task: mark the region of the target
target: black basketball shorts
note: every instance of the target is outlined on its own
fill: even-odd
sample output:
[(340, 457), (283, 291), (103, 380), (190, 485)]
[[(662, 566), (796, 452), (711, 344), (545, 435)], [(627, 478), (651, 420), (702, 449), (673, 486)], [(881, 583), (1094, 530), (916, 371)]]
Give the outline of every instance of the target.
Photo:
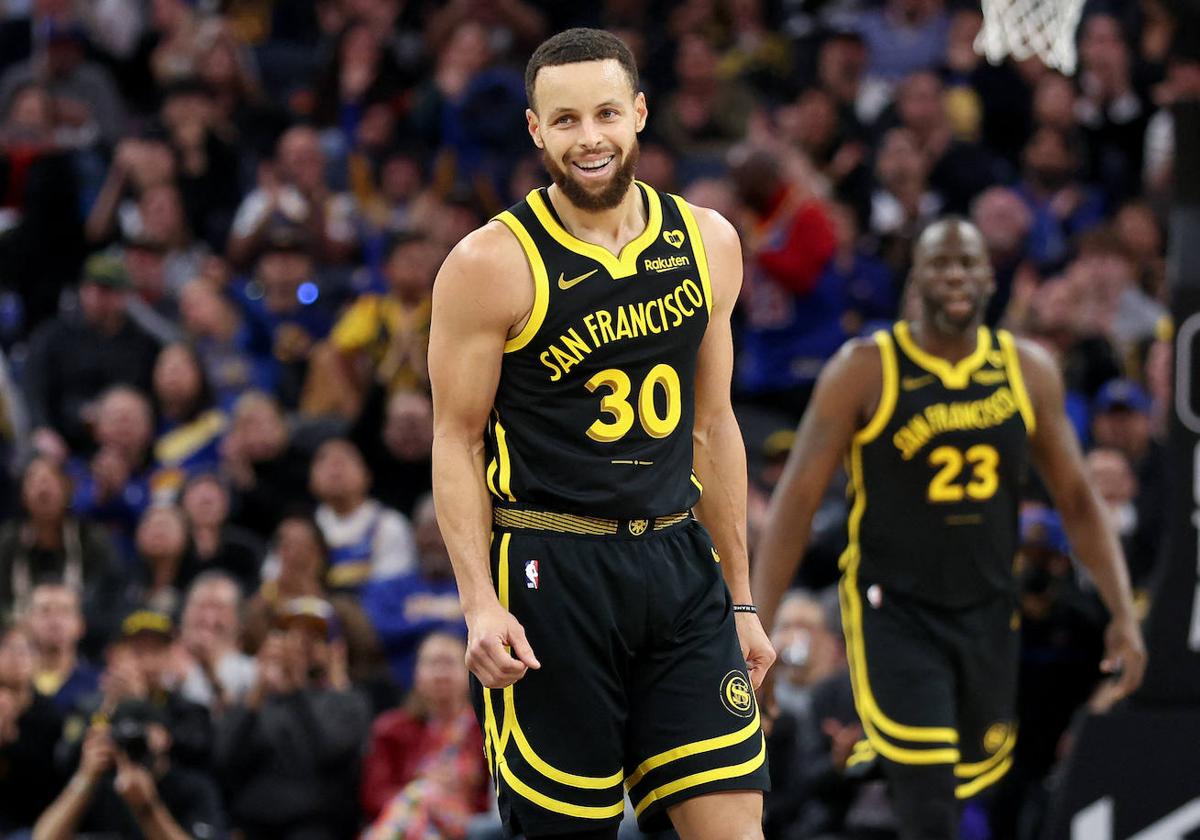
[(849, 565), (839, 586), (843, 622), (855, 701), (866, 737), (858, 746), (851, 763), (875, 755), (899, 765), (946, 765), (954, 769), (956, 797), (966, 800), (996, 782), (1011, 768), (1016, 737), (1015, 707), (1019, 646), (1018, 618), (1013, 597), (999, 596), (976, 606), (960, 609), (940, 608), (858, 578), (854, 564)]
[(657, 531), (637, 519), (616, 536), (586, 536), (520, 528), (494, 530), (491, 553), (492, 573), (501, 603), (520, 621), (540, 665), (508, 689), (486, 690), (472, 677), (473, 695), (506, 831), (533, 836), (598, 829), (621, 821), (626, 790), (643, 831), (668, 827), (667, 807), (691, 797), (720, 790), (767, 790), (770, 785), (758, 711), (737, 636), (731, 602), (710, 537), (699, 523), (689, 518)]

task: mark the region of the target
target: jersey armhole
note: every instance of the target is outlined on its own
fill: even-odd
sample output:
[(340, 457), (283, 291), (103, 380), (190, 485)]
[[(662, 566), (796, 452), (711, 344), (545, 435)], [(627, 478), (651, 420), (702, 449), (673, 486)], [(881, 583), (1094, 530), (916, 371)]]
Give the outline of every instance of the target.
[(1005, 330), (997, 330), (996, 335), (1004, 357), (1009, 381), (1028, 435), (1032, 436), (1036, 430), (1036, 415), (1024, 381), (1019, 355), (1012, 334)]
[(872, 337), (880, 351), (882, 374), (882, 390), (879, 403), (874, 414), (868, 424), (855, 434), (853, 440), (855, 444), (862, 445), (870, 442), (878, 437), (891, 419), (898, 396), (898, 385), (899, 373), (895, 347), (892, 337), (887, 331), (879, 330), (874, 333)]
[(548, 307), (549, 291), (548, 277), (543, 260), (532, 238), (522, 223), (511, 212), (506, 210), (494, 217), (505, 225), (513, 233), (524, 253), (532, 274), (534, 285), (534, 303), (527, 321), (519, 333), (505, 341), (504, 352), (509, 353), (522, 349), (532, 340), (539, 330), (545, 318)]

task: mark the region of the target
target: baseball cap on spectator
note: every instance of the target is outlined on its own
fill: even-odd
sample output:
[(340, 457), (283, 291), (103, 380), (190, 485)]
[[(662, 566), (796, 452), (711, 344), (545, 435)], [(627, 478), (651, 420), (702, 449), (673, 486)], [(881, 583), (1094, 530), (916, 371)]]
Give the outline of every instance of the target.
[(156, 637), (168, 641), (172, 640), (174, 635), (174, 626), (170, 617), (162, 613), (143, 609), (132, 612), (123, 619), (121, 626), (121, 636), (126, 639), (144, 636)]
[(312, 629), (319, 635), (327, 637), (333, 636), (336, 625), (336, 617), (332, 606), (329, 601), (318, 597), (307, 596), (290, 599), (283, 604), (276, 617), (276, 624), (282, 629), (297, 626), (303, 626)]
[(120, 258), (112, 253), (104, 252), (91, 255), (85, 262), (83, 272), (83, 282), (92, 283), (112, 289), (124, 290), (130, 288), (131, 282), (128, 274)]
[(1093, 413), (1100, 413), (1116, 410), (1123, 410), (1147, 413), (1151, 410), (1152, 402), (1148, 394), (1135, 382), (1125, 379), (1114, 379), (1106, 383), (1100, 390), (1094, 399), (1092, 405)]
[(1063, 555), (1070, 555), (1070, 545), (1057, 512), (1048, 508), (1036, 507), (1020, 512), (1020, 528), (1021, 548), (1026, 549), (1040, 549)]

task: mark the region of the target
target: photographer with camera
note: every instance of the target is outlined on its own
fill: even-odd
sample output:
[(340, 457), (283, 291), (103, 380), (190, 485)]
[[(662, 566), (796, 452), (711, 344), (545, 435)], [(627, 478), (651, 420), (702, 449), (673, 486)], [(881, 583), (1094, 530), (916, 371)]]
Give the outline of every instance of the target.
[(270, 837), (279, 840), (335, 840), (355, 836), (359, 817), (357, 808), (358, 772), (370, 725), (370, 708), (366, 697), (351, 685), (347, 669), (345, 642), (332, 604), (317, 597), (300, 597), (281, 604), (273, 629), (258, 652), (258, 682), (241, 704), (230, 707), (218, 723), (214, 753), (218, 773), (228, 793), (231, 816), (248, 837)]
[(65, 840), (69, 838), (145, 838), (149, 840), (181, 840), (185, 838), (220, 838), (225, 836), (225, 819), (217, 786), (209, 775), (170, 762), (171, 737), (158, 708), (143, 700), (121, 700), (109, 719), (97, 714), (86, 734), (79, 768), (57, 798), (38, 819), (33, 832), (33, 840)]

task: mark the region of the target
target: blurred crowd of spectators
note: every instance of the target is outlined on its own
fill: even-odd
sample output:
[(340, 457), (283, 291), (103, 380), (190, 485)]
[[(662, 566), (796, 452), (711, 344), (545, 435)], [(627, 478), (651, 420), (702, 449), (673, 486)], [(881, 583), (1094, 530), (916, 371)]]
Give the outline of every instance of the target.
[[(613, 0), (579, 5), (536, 0), (6, 0), (0, 3), (0, 605), (0, 835), (297, 838), (458, 838), (476, 834), (490, 800), (480, 736), (469, 709), (461, 611), (430, 495), (432, 421), (425, 360), (434, 274), (460, 237), (547, 180), (525, 134), (522, 70), (529, 51), (547, 35), (571, 25), (606, 26), (628, 41), (639, 60), (650, 109), (638, 176), (726, 214), (741, 229), (747, 274), (736, 320), (735, 394), (752, 453), (751, 538), (819, 368), (844, 340), (910, 311), (903, 290), (914, 235), (940, 213), (969, 215), (987, 238), (998, 284), (987, 318), (1040, 342), (1063, 364), (1070, 412), (1140, 588), (1150, 579), (1162, 530), (1162, 446), (1168, 377), (1164, 217), (1174, 158), (1169, 103), (1200, 92), (1197, 66), (1174, 59), (1164, 1), (1090, 2), (1078, 36), (1080, 71), (1068, 79), (1033, 61), (990, 66), (970, 48), (981, 21), (977, 3), (948, 0)], [(858, 735), (831, 585), (844, 532), (845, 497), (834, 487), (774, 637), (781, 652), (767, 837), (889, 838), (893, 825), (883, 789), (841, 772)], [(1106, 704), (1096, 676), (1105, 616), (1043, 491), (1031, 484), (1021, 523), (1022, 678), (1017, 766), (988, 802), (967, 811), (964, 837), (1034, 838), (1079, 708)]]

